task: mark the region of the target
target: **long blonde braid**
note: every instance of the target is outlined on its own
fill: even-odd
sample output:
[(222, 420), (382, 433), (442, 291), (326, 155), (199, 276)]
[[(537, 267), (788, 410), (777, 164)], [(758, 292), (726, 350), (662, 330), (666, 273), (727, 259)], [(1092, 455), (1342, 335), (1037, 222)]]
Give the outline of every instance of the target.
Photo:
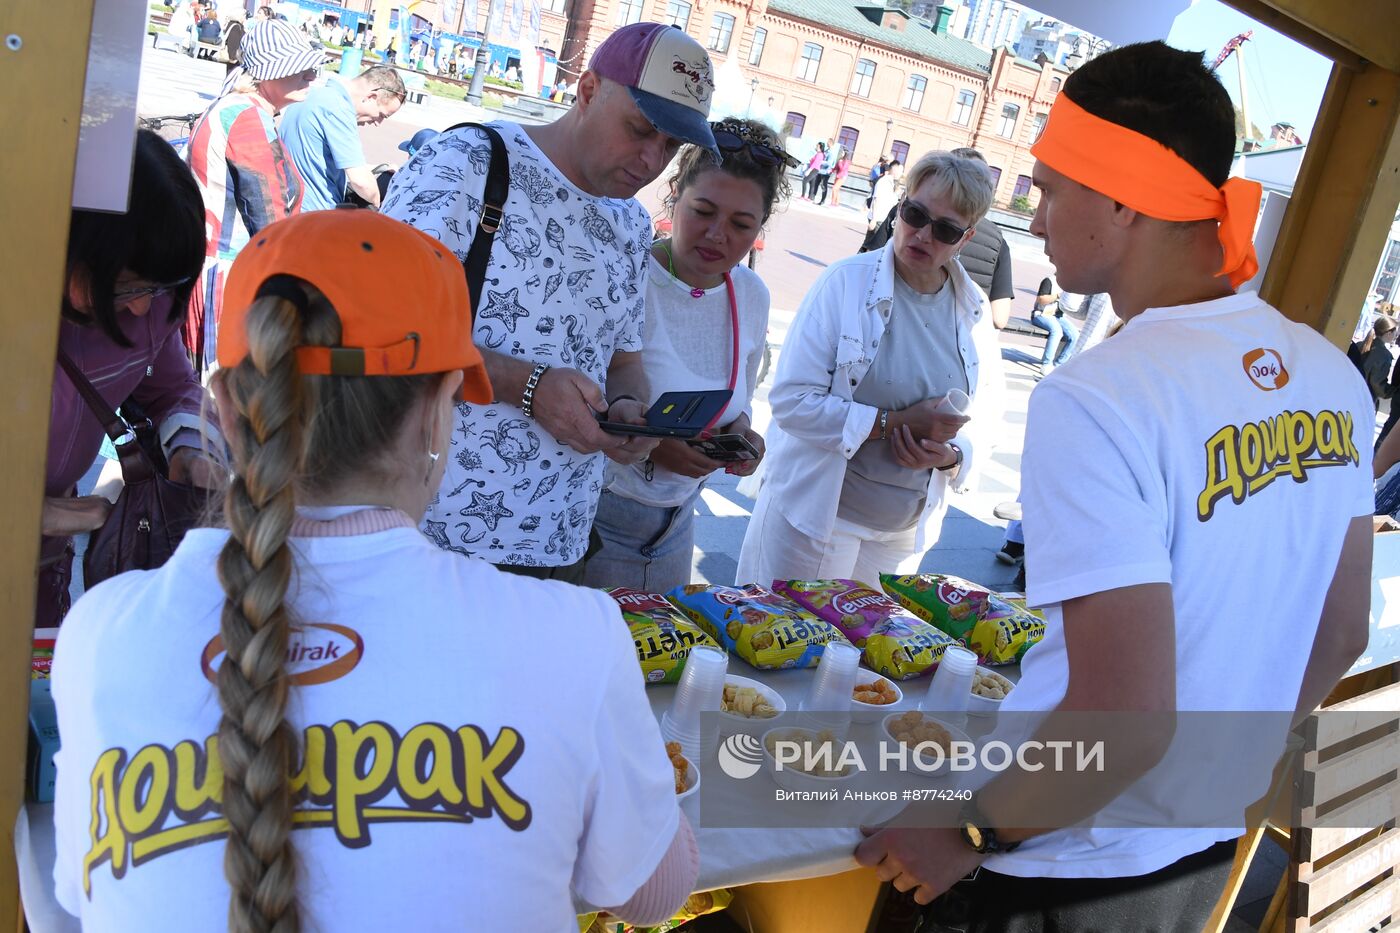
[(290, 683), (284, 666), (293, 617), (285, 602), (294, 566), (288, 539), (299, 491), (325, 493), (353, 476), (382, 476), (387, 483), (405, 467), (392, 456), (393, 440), (415, 404), (441, 377), (301, 377), (294, 358), (297, 346), (339, 346), (342, 334), (339, 317), (318, 290), (282, 276), (306, 294), (305, 311), (284, 297), (260, 297), (246, 315), (249, 355), (240, 365), (219, 373), (237, 415), (228, 430), (234, 452), (234, 477), (227, 494), (225, 516), (231, 533), (217, 564), (226, 597), (222, 617), (222, 635), (227, 654), (219, 673), (220, 724), (219, 751), (223, 769), (223, 812), (229, 823), (224, 868), (230, 886), (229, 929), (235, 933), (291, 933), (302, 926), (296, 892), (296, 858), (290, 841), (294, 809), (289, 780), (299, 757), (296, 734), (286, 718)]
[(224, 869), (231, 887), (228, 928), (236, 933), (299, 930), (295, 856), (290, 839), (294, 811), (288, 776), (297, 757), (297, 738), (286, 718), (289, 684), (284, 666), (291, 622), (285, 599), (294, 563), (288, 540), (295, 507), (295, 483), (305, 456), (305, 439), (311, 398), (297, 369), (294, 351), (302, 342), (304, 324), (297, 306), (282, 297), (263, 297), (252, 307), (247, 318), (249, 357), (223, 376), (238, 416), (232, 430), (236, 470), (226, 498), (225, 515), (231, 534), (218, 559), (218, 574), (226, 595), (221, 626), (227, 654), (219, 672), (218, 688), (222, 712), (218, 746), (223, 769), (223, 812), (229, 823)]

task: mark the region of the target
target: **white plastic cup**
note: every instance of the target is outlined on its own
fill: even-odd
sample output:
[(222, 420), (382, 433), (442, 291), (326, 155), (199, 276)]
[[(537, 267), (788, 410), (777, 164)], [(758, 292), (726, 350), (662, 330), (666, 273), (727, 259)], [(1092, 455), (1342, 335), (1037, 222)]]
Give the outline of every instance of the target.
[(965, 722), (971, 688), (977, 665), (978, 658), (974, 652), (959, 646), (949, 646), (945, 651), (920, 705), (921, 710), (934, 714), (953, 725)]
[(801, 707), (803, 711), (840, 716), (851, 709), (852, 697), (858, 673), (860, 651), (850, 644), (828, 644), (825, 648), (808, 694)]
[[(728, 655), (721, 650), (709, 647), (695, 647), (689, 654), (671, 706), (662, 717), (661, 730), (665, 740), (679, 742), (687, 757), (697, 761), (701, 753), (717, 744), (718, 734), (718, 719), (727, 669)], [(714, 713), (707, 730), (702, 729), (702, 713)]]
[(934, 410), (939, 413), (961, 415), (965, 415), (970, 408), (971, 398), (966, 392), (956, 388), (952, 388), (939, 403)]

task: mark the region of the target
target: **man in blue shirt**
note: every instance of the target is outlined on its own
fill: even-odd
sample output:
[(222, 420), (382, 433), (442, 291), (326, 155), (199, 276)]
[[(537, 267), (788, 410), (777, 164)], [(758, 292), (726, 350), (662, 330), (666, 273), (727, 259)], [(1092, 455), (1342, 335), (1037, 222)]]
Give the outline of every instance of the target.
[(343, 201), (349, 187), (374, 208), (380, 204), (379, 188), (364, 154), (358, 131), (358, 126), (378, 124), (398, 111), (406, 96), (405, 86), (395, 69), (385, 66), (374, 66), (348, 82), (330, 81), (325, 86), (313, 88), (303, 102), (290, 105), (283, 114), (278, 132), (284, 146), (305, 182), (302, 211), (331, 209)]

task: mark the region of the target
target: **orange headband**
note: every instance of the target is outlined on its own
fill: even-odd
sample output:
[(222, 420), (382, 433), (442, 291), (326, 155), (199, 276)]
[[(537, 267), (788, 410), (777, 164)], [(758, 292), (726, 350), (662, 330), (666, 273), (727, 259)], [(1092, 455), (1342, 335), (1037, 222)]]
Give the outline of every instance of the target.
[(1043, 134), (1030, 150), (1033, 156), (1050, 168), (1145, 215), (1167, 221), (1217, 220), (1225, 259), (1218, 274), (1227, 275), (1236, 289), (1259, 270), (1252, 237), (1262, 195), (1261, 184), (1233, 176), (1218, 190), (1193, 167), (1166, 146), (1135, 131), (1092, 115), (1061, 93), (1052, 107)]

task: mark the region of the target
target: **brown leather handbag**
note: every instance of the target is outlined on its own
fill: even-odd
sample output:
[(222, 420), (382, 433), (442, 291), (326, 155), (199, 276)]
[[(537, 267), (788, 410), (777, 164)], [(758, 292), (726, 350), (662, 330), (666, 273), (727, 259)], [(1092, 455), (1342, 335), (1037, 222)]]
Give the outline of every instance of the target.
[(109, 406), (68, 356), (59, 350), (58, 361), (111, 440), (119, 456), (124, 486), (104, 525), (91, 534), (84, 560), (84, 587), (89, 589), (107, 578), (128, 570), (153, 569), (167, 561), (187, 531), (203, 523), (217, 503), (210, 490), (171, 481), (166, 474), (167, 469), (152, 422), (147, 417), (130, 423)]

